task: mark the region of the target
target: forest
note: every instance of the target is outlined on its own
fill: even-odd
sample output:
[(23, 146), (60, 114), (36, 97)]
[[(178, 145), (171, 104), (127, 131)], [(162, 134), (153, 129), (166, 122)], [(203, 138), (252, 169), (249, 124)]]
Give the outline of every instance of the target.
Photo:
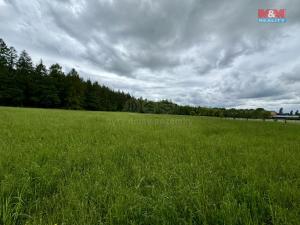
[(111, 111), (162, 114), (170, 114), (200, 116), (229, 117), (234, 118), (258, 118), (265, 119), (271, 117), (271, 113), (263, 108), (253, 109), (236, 109), (214, 108), (195, 106), (185, 106), (176, 104), (169, 100), (153, 101), (141, 98), (137, 98), (127, 93), (114, 90), (96, 81), (84, 80), (75, 69), (71, 69), (68, 73), (64, 73), (61, 65), (57, 64), (53, 64), (48, 69), (41, 59), (40, 63), (34, 64), (29, 54), (24, 50), (18, 55), (16, 49), (8, 46), (3, 39), (0, 39), (0, 105), (5, 106), (64, 109), (102, 111)]

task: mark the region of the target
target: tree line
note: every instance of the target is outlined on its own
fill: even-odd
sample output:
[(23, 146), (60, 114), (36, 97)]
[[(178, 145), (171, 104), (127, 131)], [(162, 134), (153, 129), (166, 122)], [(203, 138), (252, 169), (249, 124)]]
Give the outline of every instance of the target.
[(214, 108), (186, 106), (179, 105), (167, 100), (157, 101), (151, 101), (141, 98), (136, 98), (127, 93), (113, 90), (96, 82), (82, 79), (76, 70), (72, 68), (66, 75), (59, 64), (54, 64), (47, 68), (41, 60), (38, 64), (34, 65), (30, 56), (25, 50), (18, 55), (14, 47), (8, 47), (4, 41), (0, 38), (0, 105), (7, 106), (51, 108), (104, 111), (120, 111), (144, 113), (167, 114), (225, 117), (240, 118), (267, 118), (271, 117), (271, 113), (261, 108), (255, 109), (236, 109)]
[(278, 114), (279, 115), (283, 115), (296, 116), (300, 116), (299, 110), (296, 110), (295, 113), (292, 109), (289, 113), (284, 113), (283, 110), (283, 108), (280, 108)]

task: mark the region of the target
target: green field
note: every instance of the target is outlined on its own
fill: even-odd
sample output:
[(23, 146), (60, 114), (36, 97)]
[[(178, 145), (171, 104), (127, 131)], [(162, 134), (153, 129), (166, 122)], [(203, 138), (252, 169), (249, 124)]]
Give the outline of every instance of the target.
[(0, 225), (23, 224), (75, 225), (96, 224), (229, 224), (300, 224), (300, 125), (270, 122), (226, 120), (218, 118), (97, 112), (7, 108), (2, 107), (0, 113)]

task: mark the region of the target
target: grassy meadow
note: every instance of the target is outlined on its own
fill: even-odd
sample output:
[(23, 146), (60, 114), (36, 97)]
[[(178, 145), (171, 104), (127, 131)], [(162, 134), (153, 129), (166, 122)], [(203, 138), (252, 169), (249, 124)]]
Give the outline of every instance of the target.
[(200, 117), (97, 112), (10, 108), (0, 107), (0, 225), (25, 224), (29, 225), (142, 224), (210, 224), (214, 225), (287, 224), (300, 224), (300, 124), (288, 124), (272, 122), (231, 120)]

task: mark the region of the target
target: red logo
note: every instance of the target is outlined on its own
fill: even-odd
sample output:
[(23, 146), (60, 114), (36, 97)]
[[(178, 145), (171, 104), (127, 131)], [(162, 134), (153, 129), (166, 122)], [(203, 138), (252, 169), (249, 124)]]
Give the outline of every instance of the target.
[(258, 12), (258, 18), (285, 18), (286, 16), (286, 10), (284, 9), (259, 9)]

